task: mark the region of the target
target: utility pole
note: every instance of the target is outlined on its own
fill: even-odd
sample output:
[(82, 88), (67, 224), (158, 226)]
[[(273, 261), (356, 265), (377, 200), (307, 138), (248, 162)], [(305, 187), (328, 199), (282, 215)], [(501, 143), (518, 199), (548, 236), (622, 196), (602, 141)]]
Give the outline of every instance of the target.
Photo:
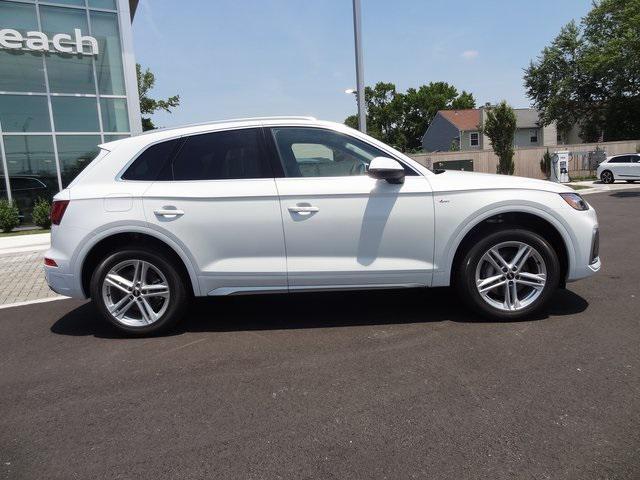
[(366, 119), (365, 96), (365, 91), (363, 75), (362, 43), (361, 36), (361, 15), (360, 0), (353, 0), (354, 39), (355, 43), (356, 83), (356, 90), (358, 111), (359, 129), (361, 132), (366, 133)]

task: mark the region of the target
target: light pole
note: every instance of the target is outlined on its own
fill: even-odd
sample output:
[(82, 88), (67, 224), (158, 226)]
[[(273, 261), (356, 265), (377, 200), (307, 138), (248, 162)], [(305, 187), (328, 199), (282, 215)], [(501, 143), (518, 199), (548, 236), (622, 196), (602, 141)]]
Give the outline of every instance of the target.
[(356, 91), (350, 93), (355, 93), (357, 98), (359, 129), (361, 132), (366, 133), (366, 114), (364, 90), (363, 69), (362, 51), (361, 30), (361, 15), (360, 0), (353, 0), (354, 39), (355, 45), (356, 80)]

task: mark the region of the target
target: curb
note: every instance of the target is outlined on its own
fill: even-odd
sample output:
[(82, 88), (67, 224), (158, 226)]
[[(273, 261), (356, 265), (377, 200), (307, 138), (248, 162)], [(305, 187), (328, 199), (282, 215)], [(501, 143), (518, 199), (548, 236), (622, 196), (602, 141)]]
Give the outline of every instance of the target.
[(71, 297), (61, 296), (56, 296), (54, 297), (50, 297), (13, 303), (0, 305), (0, 310), (8, 308), (24, 306), (34, 304), (44, 303), (54, 301), (69, 299)]

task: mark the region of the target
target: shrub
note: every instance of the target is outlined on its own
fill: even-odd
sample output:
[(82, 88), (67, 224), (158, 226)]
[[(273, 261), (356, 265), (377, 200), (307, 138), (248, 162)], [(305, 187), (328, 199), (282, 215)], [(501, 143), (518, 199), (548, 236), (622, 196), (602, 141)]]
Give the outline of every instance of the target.
[(51, 227), (50, 213), (51, 206), (50, 202), (42, 198), (38, 198), (35, 203), (33, 208), (32, 213), (33, 222), (38, 226), (44, 229), (47, 229)]
[(19, 211), (15, 203), (4, 200), (0, 200), (0, 228), (3, 232), (8, 233), (20, 224)]
[(547, 149), (540, 161), (540, 168), (542, 173), (548, 178), (550, 177), (551, 169), (551, 163), (552, 157), (548, 149)]

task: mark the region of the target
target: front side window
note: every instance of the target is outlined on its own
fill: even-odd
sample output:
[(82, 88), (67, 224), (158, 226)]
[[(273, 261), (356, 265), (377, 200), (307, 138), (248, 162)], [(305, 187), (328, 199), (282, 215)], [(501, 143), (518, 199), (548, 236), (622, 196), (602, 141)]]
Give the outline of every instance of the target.
[[(374, 157), (389, 156), (384, 152), (366, 143), (344, 134), (324, 129), (305, 127), (283, 127), (271, 129), (276, 146), (286, 177), (333, 177), (366, 175), (369, 164)], [(415, 175), (414, 171), (405, 166), (406, 175)]]
[(531, 130), (530, 131), (530, 143), (537, 143), (538, 141), (538, 131), (537, 129), (533, 129)]
[(259, 129), (242, 129), (197, 135), (186, 137), (183, 144), (173, 160), (172, 165), (173, 178), (177, 181), (188, 180), (218, 180), (239, 179), (272, 178), (273, 176), (269, 163), (263, 152), (261, 141), (261, 133)]
[(479, 146), (479, 133), (477, 132), (471, 132), (470, 135), (470, 145), (473, 146)]

